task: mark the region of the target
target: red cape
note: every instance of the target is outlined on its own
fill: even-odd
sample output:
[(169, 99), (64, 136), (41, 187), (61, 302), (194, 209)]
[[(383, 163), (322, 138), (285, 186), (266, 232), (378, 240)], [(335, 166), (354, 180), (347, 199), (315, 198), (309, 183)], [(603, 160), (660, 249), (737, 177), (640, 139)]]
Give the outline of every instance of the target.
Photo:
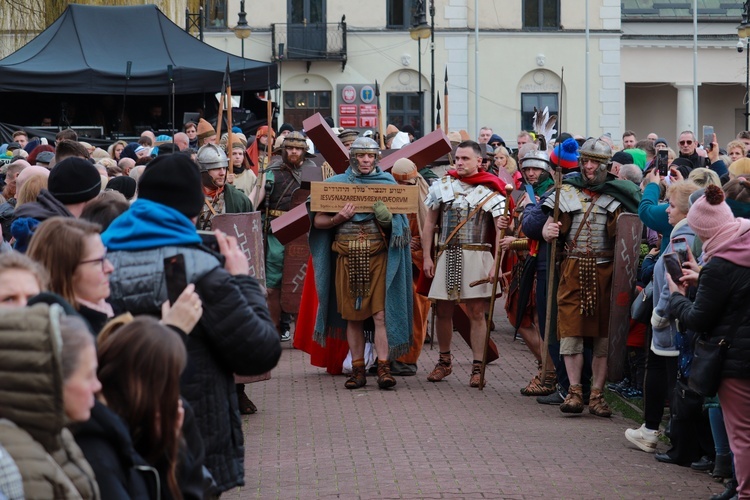
[(447, 174), (454, 178), (459, 179), (463, 182), (472, 185), (484, 185), (489, 188), (500, 193), (503, 197), (506, 195), (505, 186), (497, 176), (484, 171), (479, 171), (473, 175), (466, 177), (460, 177), (456, 170), (449, 170)]

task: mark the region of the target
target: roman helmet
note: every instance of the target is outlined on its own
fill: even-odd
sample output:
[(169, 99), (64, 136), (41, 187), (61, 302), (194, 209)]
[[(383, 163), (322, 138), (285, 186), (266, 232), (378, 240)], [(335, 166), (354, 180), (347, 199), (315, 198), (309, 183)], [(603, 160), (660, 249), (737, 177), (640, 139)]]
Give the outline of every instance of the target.
[(595, 185), (603, 183), (606, 179), (609, 165), (612, 155), (612, 149), (607, 143), (599, 139), (591, 138), (582, 145), (579, 152), (579, 167), (583, 175), (583, 165), (589, 160), (596, 162), (599, 165), (596, 171), (594, 178), (589, 180), (584, 177), (584, 183), (591, 185)]
[(538, 176), (537, 184), (545, 181), (551, 177), (552, 170), (550, 161), (546, 151), (536, 150), (531, 150), (520, 161), (521, 171), (526, 181), (526, 176), (524, 170), (530, 168), (536, 168), (542, 170), (542, 173)]
[(305, 136), (301, 132), (293, 131), (288, 134), (284, 137), (281, 145), (282, 151), (281, 153), (284, 163), (288, 163), (288, 155), (287, 148), (293, 147), (302, 149), (299, 162), (302, 162), (308, 149), (308, 145)]
[(374, 166), (377, 166), (381, 156), (379, 147), (376, 141), (368, 137), (358, 137), (352, 144), (350, 151), (350, 165), (355, 174), (359, 174), (359, 162), (357, 158), (357, 154), (367, 153), (371, 153), (375, 154), (375, 161)]
[(212, 144), (207, 144), (199, 148), (197, 155), (197, 162), (201, 172), (206, 172), (213, 169), (223, 168), (227, 168), (229, 163), (226, 153), (219, 146)]

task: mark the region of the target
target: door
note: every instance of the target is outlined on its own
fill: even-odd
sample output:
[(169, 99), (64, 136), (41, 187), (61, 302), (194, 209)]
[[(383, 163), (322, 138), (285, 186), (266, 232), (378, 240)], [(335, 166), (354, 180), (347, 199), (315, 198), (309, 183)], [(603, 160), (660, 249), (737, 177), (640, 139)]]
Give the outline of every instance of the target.
[(305, 119), (319, 112), (325, 117), (331, 115), (331, 91), (284, 91), (284, 121), (291, 124), (295, 130), (301, 130)]
[(416, 138), (420, 138), (423, 134), (422, 125), (422, 110), (420, 106), (420, 94), (415, 92), (409, 93), (399, 93), (389, 92), (387, 95), (387, 121), (385, 125), (389, 124), (393, 124), (400, 130), (406, 125), (410, 125), (416, 130)]
[(318, 59), (325, 58), (327, 49), (326, 38), (326, 25), (325, 0), (287, 0), (288, 6), (288, 23), (287, 28), (288, 58), (293, 59)]

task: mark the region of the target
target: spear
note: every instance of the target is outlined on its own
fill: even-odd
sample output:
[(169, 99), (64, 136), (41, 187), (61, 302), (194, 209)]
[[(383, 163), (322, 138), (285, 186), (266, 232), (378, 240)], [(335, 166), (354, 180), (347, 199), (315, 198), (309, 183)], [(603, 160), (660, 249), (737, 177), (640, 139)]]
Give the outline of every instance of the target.
[[(549, 359), (549, 343), (551, 335), (551, 320), (554, 295), (553, 291), (555, 280), (557, 249), (557, 241), (556, 239), (549, 243), (549, 263), (547, 267), (547, 296), (545, 324), (545, 335), (541, 354), (542, 358), (542, 369), (541, 376), (543, 381), (547, 370)], [(554, 180), (555, 198), (553, 208), (553, 223), (558, 224), (560, 212), (559, 202), (562, 183), (562, 171), (559, 162), (559, 157), (557, 157), (555, 168)], [(560, 104), (558, 114), (558, 123), (562, 123), (563, 95), (563, 86), (564, 68), (561, 68), (561, 77)]]
[[(501, 262), (503, 259), (499, 243), (505, 236), (505, 229), (501, 229), (497, 242), (495, 252), (495, 260), (494, 279), (492, 283), (492, 294), (490, 298), (489, 311), (489, 316), (487, 320), (487, 327), (484, 345), (481, 368), (480, 373), (479, 390), (483, 390), (485, 379), (485, 373), (490, 339), (490, 335), (499, 277)], [(505, 190), (506, 197), (505, 201), (503, 217), (507, 217), (508, 215), (511, 202), (510, 197), (513, 190), (513, 186), (507, 183)]]
[(445, 118), (444, 129), (444, 133), (448, 135), (449, 129), (449, 118), (448, 114), (449, 106), (448, 78), (447, 64), (445, 68), (444, 87), (444, 110), (445, 108), (444, 114)]
[[(221, 137), (221, 132), (222, 128), (223, 116), (225, 105), (225, 101), (228, 87), (230, 87), (229, 78), (229, 60), (227, 57), (227, 64), (223, 80), (218, 112), (216, 132), (217, 137), (220, 141)], [(231, 107), (231, 103), (227, 105)]]
[[(227, 65), (225, 73), (225, 83), (227, 98), (227, 152), (230, 159), (229, 164), (229, 168), (232, 169), (231, 162), (232, 143), (233, 145), (232, 137), (232, 98), (230, 76), (229, 58), (227, 61)], [(221, 136), (217, 134), (217, 137), (220, 141)]]
[(379, 86), (377, 80), (375, 82), (375, 92), (377, 105), (378, 117), (379, 146), (381, 150), (385, 150), (384, 133), (384, 128), (382, 112), (381, 104), (380, 99), (380, 91)]
[(436, 129), (440, 129), (441, 127), (441, 121), (440, 114), (441, 106), (440, 101), (439, 90), (436, 94), (436, 107), (437, 111), (436, 122)]

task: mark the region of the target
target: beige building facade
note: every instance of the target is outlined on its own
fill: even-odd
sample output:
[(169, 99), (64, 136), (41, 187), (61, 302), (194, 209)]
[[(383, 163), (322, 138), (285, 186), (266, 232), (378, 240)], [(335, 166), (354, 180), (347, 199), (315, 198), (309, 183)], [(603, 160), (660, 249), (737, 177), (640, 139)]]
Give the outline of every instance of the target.
[[(697, 52), (693, 43), (692, 9), (684, 7), (696, 0), (664, 0), (658, 3), (638, 0), (280, 0), (265, 2), (252, 0), (204, 0), (204, 41), (224, 51), (262, 61), (278, 61), (280, 89), (271, 94), (281, 103), (279, 121), (299, 125), (305, 117), (318, 112), (331, 116), (338, 126), (363, 130), (377, 128), (374, 91), (377, 80), (386, 124), (411, 125), (424, 134), (433, 128), (433, 115), (452, 130), (463, 130), (476, 139), (480, 127), (489, 126), (514, 148), (518, 131), (529, 128), (534, 106), (546, 106), (562, 116), (558, 130), (591, 137), (609, 133), (618, 144), (624, 130), (634, 130), (639, 138), (653, 131), (673, 144), (679, 131), (713, 124), (722, 145), (747, 126), (745, 112), (747, 67), (746, 52), (738, 54), (736, 29), (742, 6), (698, 0)], [(161, 0), (163, 9), (178, 26), (186, 26), (185, 12), (197, 14), (197, 0)], [(409, 29), (420, 6), (424, 6), (424, 23), (434, 26), (434, 46), (429, 37), (419, 43), (410, 37)], [(243, 42), (232, 32), (243, 4), (251, 33)], [(12, 38), (5, 36), (1, 48), (7, 54), (13, 48)], [(444, 78), (447, 72), (448, 101), (446, 110)], [(438, 94), (442, 110), (435, 109)]]

